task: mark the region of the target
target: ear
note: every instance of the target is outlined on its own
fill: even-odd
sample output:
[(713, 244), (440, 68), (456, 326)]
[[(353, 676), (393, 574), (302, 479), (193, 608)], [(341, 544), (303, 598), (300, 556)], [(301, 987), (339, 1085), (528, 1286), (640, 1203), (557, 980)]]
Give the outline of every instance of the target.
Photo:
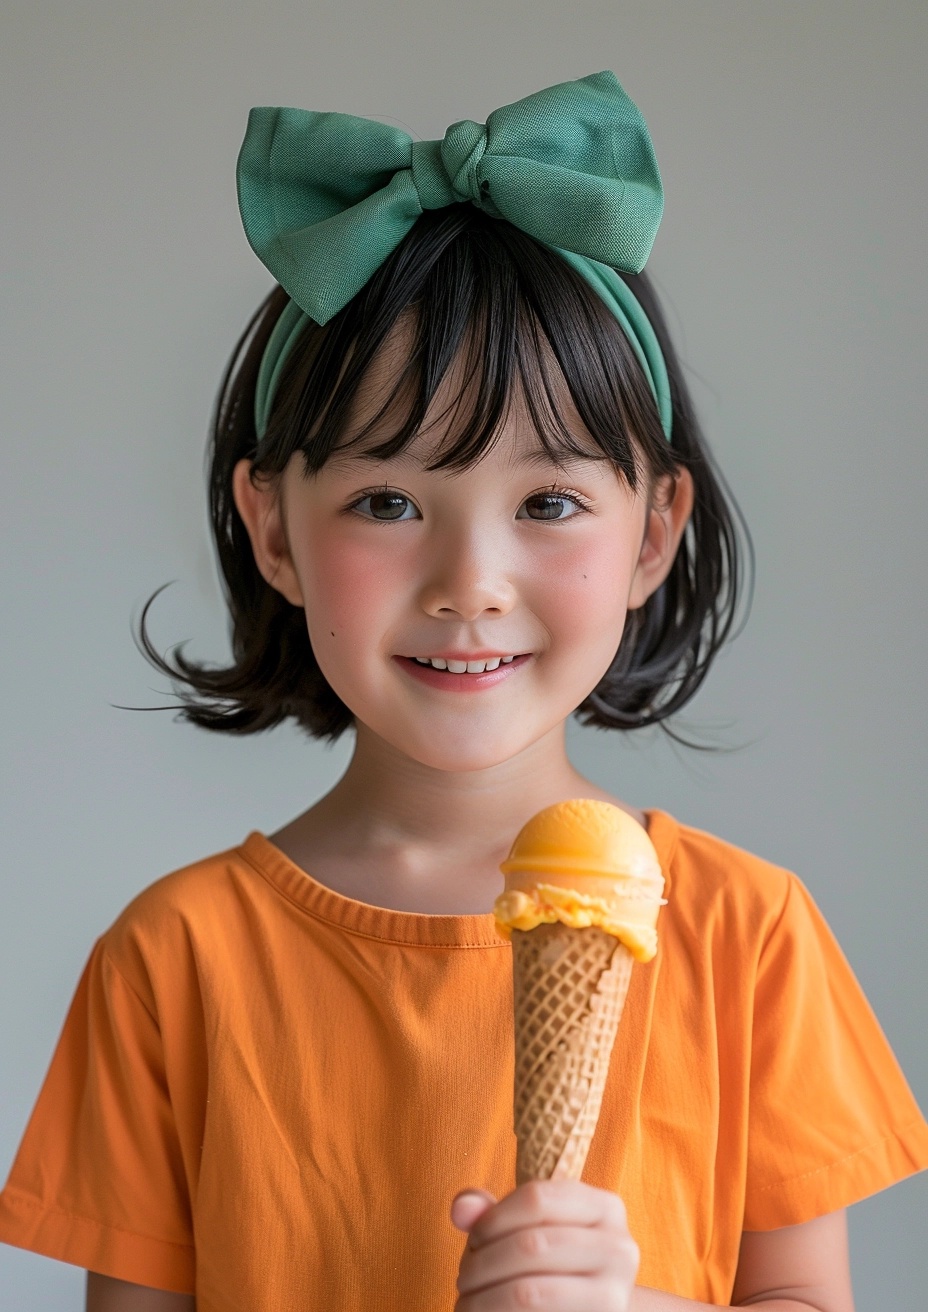
[(282, 514), (280, 480), (251, 479), (252, 463), (249, 459), (240, 459), (233, 469), (232, 487), (235, 504), (248, 532), (257, 568), (267, 583), (278, 591), (294, 606), (303, 607), (303, 602), (299, 582), (291, 557)]
[(628, 604), (628, 610), (640, 608), (665, 580), (671, 568), (693, 508), (694, 490), (692, 475), (688, 469), (682, 467), (676, 475), (665, 475), (658, 479), (649, 502), (643, 542), (632, 582)]

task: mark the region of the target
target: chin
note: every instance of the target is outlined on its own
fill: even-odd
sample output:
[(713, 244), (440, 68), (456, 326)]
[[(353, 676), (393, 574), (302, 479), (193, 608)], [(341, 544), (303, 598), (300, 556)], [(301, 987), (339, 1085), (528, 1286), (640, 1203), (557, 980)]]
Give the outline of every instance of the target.
[(427, 768), (449, 773), (461, 773), (488, 770), (501, 765), (512, 759), (530, 746), (531, 742), (523, 740), (515, 741), (507, 734), (494, 738), (472, 734), (457, 739), (452, 735), (443, 736), (440, 741), (410, 741), (408, 737), (394, 737), (390, 739), (395, 749)]

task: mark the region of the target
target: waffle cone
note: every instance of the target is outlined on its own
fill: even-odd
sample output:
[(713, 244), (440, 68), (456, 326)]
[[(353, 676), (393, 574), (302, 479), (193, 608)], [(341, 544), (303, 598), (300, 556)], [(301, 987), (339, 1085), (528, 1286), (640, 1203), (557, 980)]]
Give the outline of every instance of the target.
[(618, 938), (597, 928), (572, 928), (559, 923), (539, 925), (530, 931), (512, 931), (515, 1026), (515, 1064), (514, 1121), (517, 1140), (517, 1185), (533, 1179), (580, 1179), (599, 1114), (613, 1046), (627, 993), (634, 959)]

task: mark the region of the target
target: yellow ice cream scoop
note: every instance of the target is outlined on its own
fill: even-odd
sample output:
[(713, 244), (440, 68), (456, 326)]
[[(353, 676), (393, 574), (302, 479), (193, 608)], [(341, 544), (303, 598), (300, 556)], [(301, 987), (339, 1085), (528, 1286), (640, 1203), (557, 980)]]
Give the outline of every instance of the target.
[(497, 898), (494, 909), (498, 931), (508, 939), (512, 929), (530, 930), (541, 924), (559, 922), (573, 928), (597, 927), (617, 937), (638, 961), (652, 960), (657, 950), (657, 920), (665, 884), (657, 854), (644, 828), (632, 816), (614, 805), (590, 799), (575, 799), (553, 805), (534, 815), (520, 831), (500, 868), (506, 877), (505, 891)]

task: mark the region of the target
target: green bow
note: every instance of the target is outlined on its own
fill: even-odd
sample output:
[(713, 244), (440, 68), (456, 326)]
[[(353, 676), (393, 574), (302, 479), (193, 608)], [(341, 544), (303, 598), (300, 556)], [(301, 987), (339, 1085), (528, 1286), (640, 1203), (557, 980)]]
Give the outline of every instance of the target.
[[(644, 118), (609, 71), (545, 89), (491, 113), (485, 126), (466, 119), (450, 127), (441, 141), (416, 141), (400, 129), (368, 119), (336, 113), (265, 107), (253, 108), (237, 164), (238, 197), (243, 224), (251, 247), (295, 303), (290, 321), (301, 311), (319, 324), (325, 323), (369, 281), (425, 211), (468, 201), (563, 253), (621, 319), (655, 392), (668, 436), (670, 405), (664, 362), (649, 323), (625, 283), (606, 265), (637, 273), (645, 265), (662, 216), (664, 192)], [(260, 436), (284, 358), (305, 324), (291, 321), (276, 335), (275, 358), (264, 360), (256, 419)]]

